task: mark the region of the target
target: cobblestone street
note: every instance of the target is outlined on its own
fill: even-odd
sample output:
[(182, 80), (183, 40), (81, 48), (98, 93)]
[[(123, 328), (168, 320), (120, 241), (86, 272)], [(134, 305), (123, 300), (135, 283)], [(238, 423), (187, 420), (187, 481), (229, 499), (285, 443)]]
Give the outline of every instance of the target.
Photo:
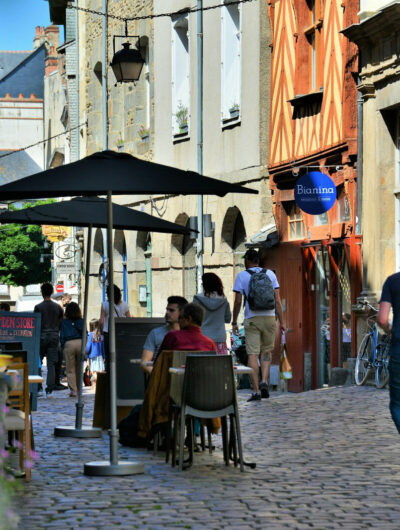
[[(20, 528), (28, 529), (51, 528), (158, 528), (277, 528), (376, 528), (385, 529), (400, 529), (400, 440), (388, 412), (388, 392), (370, 387), (344, 387), (326, 389), (298, 394), (272, 394), (272, 399), (246, 403), (247, 392), (240, 394), (241, 421), (246, 460), (258, 462), (256, 470), (245, 469), (244, 474), (232, 466), (224, 466), (220, 446), (220, 437), (215, 437), (216, 451), (213, 455), (196, 453), (194, 467), (182, 473), (165, 464), (163, 452), (154, 457), (151, 451), (120, 448), (120, 459), (133, 459), (147, 463), (145, 474), (120, 478), (87, 477), (83, 475), (83, 463), (108, 457), (108, 438), (88, 440), (53, 438), (54, 425), (74, 425), (74, 401), (63, 396), (39, 401), (38, 412), (34, 413), (34, 425), (36, 448), (41, 457), (33, 472), (31, 483), (25, 486), (17, 507), (21, 517)], [(89, 421), (92, 413), (93, 395), (86, 395), (85, 413)]]

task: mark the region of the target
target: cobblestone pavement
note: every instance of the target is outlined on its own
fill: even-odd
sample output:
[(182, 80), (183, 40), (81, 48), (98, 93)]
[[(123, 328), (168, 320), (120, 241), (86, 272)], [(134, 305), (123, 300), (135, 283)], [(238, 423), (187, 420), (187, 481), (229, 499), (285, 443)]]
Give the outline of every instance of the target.
[[(87, 477), (83, 475), (83, 464), (88, 461), (108, 458), (108, 438), (83, 440), (53, 438), (54, 425), (74, 425), (74, 401), (63, 396), (39, 401), (39, 410), (34, 415), (36, 447), (42, 457), (33, 472), (31, 483), (25, 486), (17, 508), (21, 518), (20, 529), (63, 528), (144, 528), (148, 529), (175, 528), (237, 528), (300, 529), (363, 528), (400, 529), (400, 439), (391, 421), (387, 407), (388, 392), (370, 387), (345, 387), (324, 389), (300, 394), (273, 394), (268, 401), (246, 403), (247, 392), (240, 395), (241, 420), (246, 459), (257, 462), (256, 470), (247, 469), (242, 473), (232, 466), (224, 466), (220, 449), (220, 437), (214, 437), (217, 450), (214, 454), (195, 454), (194, 467), (182, 473), (165, 464), (162, 452), (155, 456), (146, 450), (120, 448), (120, 458), (146, 462), (145, 474), (120, 478)], [(93, 403), (93, 395), (87, 395), (85, 413), (89, 425)]]

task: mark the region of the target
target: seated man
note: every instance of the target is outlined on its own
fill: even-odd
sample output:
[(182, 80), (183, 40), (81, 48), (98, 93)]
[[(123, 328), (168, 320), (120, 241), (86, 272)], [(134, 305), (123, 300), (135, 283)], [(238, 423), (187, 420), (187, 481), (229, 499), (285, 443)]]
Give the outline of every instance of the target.
[(159, 424), (168, 422), (170, 379), (169, 369), (172, 364), (172, 350), (195, 351), (215, 351), (216, 347), (213, 341), (204, 335), (202, 333), (200, 328), (203, 320), (204, 312), (201, 306), (194, 303), (190, 303), (184, 306), (180, 321), (181, 330), (174, 330), (167, 333), (160, 347), (160, 352), (154, 365), (145, 394), (139, 420), (138, 436), (147, 439), (153, 426)]
[[(161, 344), (166, 334), (170, 331), (180, 329), (179, 324), (180, 313), (188, 302), (184, 297), (178, 296), (170, 296), (167, 300), (167, 304), (165, 316), (166, 325), (158, 327), (151, 330), (147, 337), (143, 348), (141, 361), (143, 363), (155, 360)], [(150, 374), (153, 368), (152, 366), (144, 366), (141, 364), (142, 369), (145, 373)]]

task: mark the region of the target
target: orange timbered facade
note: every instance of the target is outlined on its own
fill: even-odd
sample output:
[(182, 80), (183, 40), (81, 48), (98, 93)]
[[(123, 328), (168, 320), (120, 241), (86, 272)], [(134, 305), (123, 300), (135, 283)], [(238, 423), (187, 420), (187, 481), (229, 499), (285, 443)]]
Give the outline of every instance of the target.
[[(294, 368), (294, 377), (289, 387), (293, 391), (319, 387), (330, 382), (333, 368), (344, 366), (356, 348), (355, 321), (350, 309), (359, 294), (361, 282), (361, 237), (357, 232), (356, 190), (357, 186), (357, 84), (358, 61), (357, 49), (340, 31), (357, 21), (358, 0), (269, 0), (269, 11), (272, 37), (271, 46), (271, 87), (269, 157), (270, 186), (276, 223), (280, 238), (280, 245), (271, 251), (271, 266), (278, 271), (288, 332), (287, 339), (289, 355)], [(316, 216), (307, 215), (298, 208), (294, 200), (294, 187), (298, 177), (312, 170), (326, 173), (333, 179), (337, 190), (337, 202), (328, 213)]]

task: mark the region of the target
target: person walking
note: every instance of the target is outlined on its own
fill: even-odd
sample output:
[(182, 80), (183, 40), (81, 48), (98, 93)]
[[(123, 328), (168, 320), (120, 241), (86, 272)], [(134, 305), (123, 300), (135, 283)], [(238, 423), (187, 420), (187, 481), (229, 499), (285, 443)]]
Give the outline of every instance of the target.
[(79, 369), (81, 360), (82, 339), (83, 335), (83, 321), (81, 311), (78, 304), (74, 302), (70, 302), (66, 307), (65, 316), (61, 323), (60, 338), (61, 345), (66, 363), (67, 380), (70, 391), (70, 397), (76, 397), (78, 392), (78, 382), (77, 378), (80, 371)]
[[(102, 303), (100, 317), (100, 326), (104, 336), (105, 356), (105, 369), (108, 374), (109, 370), (109, 324), (110, 306), (109, 302), (110, 296), (110, 285), (107, 288), (107, 296), (108, 300)], [(114, 307), (113, 309), (115, 318), (122, 318), (131, 317), (131, 316), (128, 304), (122, 300), (122, 293), (118, 286), (114, 284), (113, 286), (114, 292)]]
[[(377, 318), (377, 322), (385, 331), (388, 335), (391, 334), (389, 368), (389, 407), (392, 419), (400, 435), (400, 273), (395, 273), (387, 278), (384, 283), (381, 296)], [(389, 322), (389, 316), (391, 308), (393, 311), (393, 325), (391, 326)]]
[(46, 390), (46, 396), (50, 396), (54, 390), (63, 390), (66, 388), (56, 380), (56, 368), (59, 358), (58, 350), (59, 342), (59, 333), (61, 324), (63, 317), (63, 310), (57, 303), (51, 300), (51, 296), (53, 293), (53, 285), (47, 282), (41, 285), (41, 290), (43, 301), (34, 307), (34, 311), (41, 314), (40, 352), (41, 364), (46, 356), (47, 367)]
[[(233, 289), (235, 293), (232, 324), (233, 332), (238, 335), (238, 328), (237, 319), (241, 308), (243, 296), (245, 301), (244, 310), (244, 323), (246, 346), (248, 357), (248, 364), (253, 370), (251, 376), (253, 392), (248, 401), (257, 401), (269, 397), (268, 381), (270, 368), (275, 341), (276, 323), (276, 315), (279, 319), (281, 331), (285, 331), (277, 277), (273, 271), (266, 268), (267, 256), (265, 249), (261, 249), (260, 254), (254, 249), (248, 249), (244, 256), (246, 270), (239, 272), (234, 283)], [(258, 360), (261, 356), (261, 369), (262, 379), (259, 386), (259, 369)]]
[(94, 375), (95, 380), (97, 377), (97, 372), (104, 371), (104, 361), (105, 357), (104, 344), (104, 338), (101, 332), (100, 325), (100, 321), (97, 319), (92, 319), (90, 322), (90, 331), (87, 342), (86, 347), (86, 352), (88, 356), (89, 360), (90, 370)]
[(213, 341), (216, 346), (216, 353), (220, 355), (224, 354), (228, 354), (226, 343), (226, 334), (225, 323), (229, 323), (231, 319), (231, 312), (228, 300), (224, 295), (223, 284), (220, 278), (215, 273), (206, 273), (202, 275), (203, 294), (195, 294), (193, 302), (198, 304), (204, 309), (204, 317), (201, 329), (202, 333)]

